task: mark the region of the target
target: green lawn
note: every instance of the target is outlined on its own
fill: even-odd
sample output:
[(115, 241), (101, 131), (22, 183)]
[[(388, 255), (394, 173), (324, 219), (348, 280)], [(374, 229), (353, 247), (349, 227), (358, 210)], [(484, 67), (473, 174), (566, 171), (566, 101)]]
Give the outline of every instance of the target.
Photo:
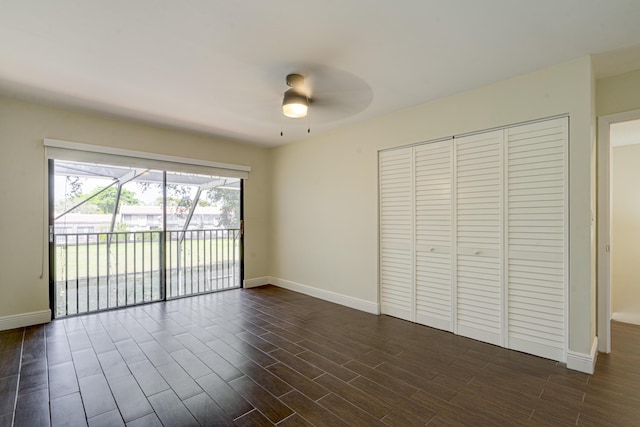
[[(75, 239), (69, 239), (66, 246), (57, 246), (55, 254), (56, 276), (56, 281), (81, 279), (92, 277), (123, 274), (136, 272), (141, 273), (159, 269), (161, 265), (161, 242), (139, 241), (123, 242), (107, 244), (106, 242), (75, 245)], [(166, 268), (170, 269), (183, 268), (196, 268), (219, 263), (231, 263), (239, 261), (239, 239), (185, 239), (181, 245), (176, 241), (167, 242)]]

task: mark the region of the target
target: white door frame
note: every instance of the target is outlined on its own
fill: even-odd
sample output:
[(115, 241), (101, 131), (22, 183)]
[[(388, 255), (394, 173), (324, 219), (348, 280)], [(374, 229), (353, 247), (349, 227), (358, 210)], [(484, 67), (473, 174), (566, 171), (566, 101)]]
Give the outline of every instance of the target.
[(610, 250), (611, 234), (611, 183), (610, 179), (611, 173), (611, 155), (610, 126), (615, 123), (623, 122), (640, 119), (640, 109), (608, 115), (598, 117), (597, 164), (597, 175), (598, 179), (597, 188), (597, 263), (598, 271), (597, 275), (598, 319), (598, 352), (610, 353), (611, 347), (610, 325), (611, 321), (611, 254)]

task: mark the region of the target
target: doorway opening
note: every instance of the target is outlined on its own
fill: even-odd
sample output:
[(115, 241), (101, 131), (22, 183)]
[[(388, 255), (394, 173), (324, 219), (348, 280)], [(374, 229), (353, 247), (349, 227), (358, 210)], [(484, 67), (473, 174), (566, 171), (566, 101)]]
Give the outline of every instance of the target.
[(51, 306), (54, 318), (75, 315), (241, 287), (243, 271), (242, 256), (242, 179), (150, 168), (64, 160), (49, 160), (50, 262)]
[(640, 160), (640, 110), (599, 117), (598, 154), (598, 324), (599, 352), (611, 353), (611, 321), (640, 324), (640, 275), (635, 267), (635, 262), (640, 249), (640, 198), (637, 193), (640, 186), (640, 170), (636, 167)]

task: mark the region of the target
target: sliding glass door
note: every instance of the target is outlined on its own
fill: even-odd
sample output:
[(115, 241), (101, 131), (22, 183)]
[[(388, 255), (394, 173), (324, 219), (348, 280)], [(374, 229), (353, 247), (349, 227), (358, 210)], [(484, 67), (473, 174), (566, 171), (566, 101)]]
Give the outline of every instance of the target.
[(52, 307), (55, 318), (240, 287), (242, 282), (242, 180), (238, 178), (64, 160), (49, 160), (50, 191), (50, 264)]

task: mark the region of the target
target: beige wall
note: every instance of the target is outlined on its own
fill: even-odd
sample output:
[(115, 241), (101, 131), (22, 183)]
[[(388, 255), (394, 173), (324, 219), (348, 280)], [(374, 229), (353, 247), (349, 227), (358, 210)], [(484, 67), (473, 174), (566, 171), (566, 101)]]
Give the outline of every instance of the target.
[(640, 109), (640, 70), (630, 72), (607, 78), (597, 80), (596, 97), (596, 101), (597, 115), (600, 116)]
[(571, 214), (570, 293), (570, 350), (588, 354), (595, 334), (595, 288), (593, 242), (591, 211), (595, 198), (592, 176), (594, 145), (592, 125), (594, 115), (593, 92), (594, 88), (590, 57), (577, 60), (507, 81), (426, 104), (377, 119), (275, 149), (271, 154), (271, 190), (272, 196), (270, 272), (272, 276), (327, 291), (375, 303), (378, 299), (378, 278), (377, 152), (382, 149), (566, 113), (570, 114), (570, 210)]
[(6, 203), (0, 215), (0, 235), (13, 245), (0, 245), (0, 317), (48, 308), (47, 280), (39, 277), (44, 250), (45, 174), (42, 141), (44, 137), (247, 165), (254, 168), (246, 185), (246, 279), (268, 275), (375, 304), (378, 300), (378, 278), (377, 150), (561, 114), (570, 114), (570, 193), (571, 225), (570, 350), (589, 353), (595, 329), (591, 209), (594, 192), (592, 181), (593, 153), (593, 78), (590, 58), (581, 59), (420, 106), (268, 151), (259, 148), (131, 122), (0, 98), (0, 189)]
[(268, 153), (266, 149), (211, 138), (107, 117), (81, 113), (0, 97), (0, 194), (2, 198), (0, 216), (0, 318), (49, 309), (47, 265), (42, 263), (45, 252), (46, 204), (45, 184), (46, 174), (43, 143), (45, 137), (83, 143), (107, 146), (251, 166), (252, 171), (245, 185), (245, 278), (249, 279), (268, 275), (268, 217), (269, 213), (268, 182)]
[(612, 166), (612, 207), (611, 274), (611, 304), (613, 313), (640, 314), (640, 270), (637, 265), (640, 252), (640, 167), (640, 144), (613, 147)]

